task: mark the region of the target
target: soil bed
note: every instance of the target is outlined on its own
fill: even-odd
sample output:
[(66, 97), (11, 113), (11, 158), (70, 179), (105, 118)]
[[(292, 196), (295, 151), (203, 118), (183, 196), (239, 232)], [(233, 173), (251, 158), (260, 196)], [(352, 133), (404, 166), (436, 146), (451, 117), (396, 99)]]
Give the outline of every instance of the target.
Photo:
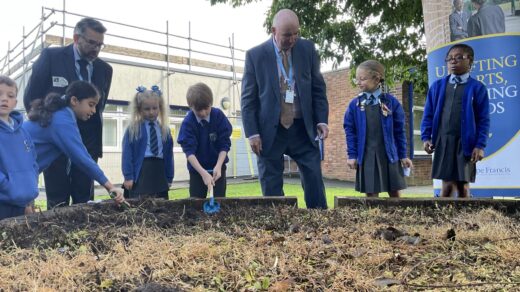
[(110, 204), (78, 207), (50, 215), (30, 216), (27, 221), (11, 220), (0, 223), (0, 288), (7, 290), (54, 291), (90, 291), (95, 290), (118, 291), (263, 291), (318, 291), (429, 290), (520, 291), (520, 213), (503, 213), (494, 209), (476, 207), (459, 209), (448, 206), (435, 208), (350, 206), (326, 211), (299, 209), (293, 206), (222, 204), (221, 212), (208, 216), (198, 208), (165, 201), (136, 201), (137, 208), (123, 211)]

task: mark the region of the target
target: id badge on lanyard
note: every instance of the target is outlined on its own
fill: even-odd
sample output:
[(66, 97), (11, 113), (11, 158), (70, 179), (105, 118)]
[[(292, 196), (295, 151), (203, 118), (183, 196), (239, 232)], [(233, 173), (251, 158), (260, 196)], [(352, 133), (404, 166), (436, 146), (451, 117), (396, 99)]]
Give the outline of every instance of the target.
[(293, 104), (292, 103), (294, 102), (294, 98), (295, 94), (293, 88), (289, 86), (286, 91), (285, 96), (285, 103)]

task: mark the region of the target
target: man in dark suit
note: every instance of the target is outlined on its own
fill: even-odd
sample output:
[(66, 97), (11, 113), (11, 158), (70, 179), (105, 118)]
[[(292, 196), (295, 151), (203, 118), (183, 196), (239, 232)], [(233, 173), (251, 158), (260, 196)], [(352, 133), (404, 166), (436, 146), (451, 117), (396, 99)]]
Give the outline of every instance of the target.
[(505, 33), (505, 15), (502, 9), (498, 5), (487, 3), (486, 0), (471, 0), (472, 4), (477, 11), (474, 15), (471, 16), (468, 22), (468, 33), (469, 37), (481, 36), (490, 34)]
[(467, 31), (467, 27), (469, 16), (467, 12), (463, 10), (463, 0), (454, 0), (453, 3), (454, 9), (453, 13), (449, 15), (449, 21), (451, 36), (451, 41), (467, 38), (468, 36)]
[[(44, 98), (50, 92), (63, 94), (70, 83), (76, 80), (88, 81), (96, 85), (100, 93), (100, 101), (96, 108), (96, 113), (86, 121), (77, 121), (83, 142), (91, 156), (96, 162), (102, 155), (102, 115), (110, 89), (112, 74), (112, 67), (98, 57), (100, 51), (104, 46), (104, 36), (106, 29), (102, 23), (92, 18), (84, 18), (76, 24), (73, 37), (74, 43), (65, 47), (47, 48), (43, 50), (38, 60), (34, 63), (31, 76), (25, 91), (24, 100), (24, 106), (29, 112), (32, 100)], [(67, 206), (71, 196), (73, 204), (86, 202), (93, 198), (93, 181), (68, 160), (65, 156), (61, 156), (48, 168), (44, 171), (44, 175), (47, 199), (47, 208), (50, 209), (55, 206)]]
[(299, 38), (299, 21), (297, 16), (292, 10), (282, 9), (274, 16), (272, 28), (272, 38), (260, 45), (249, 50), (246, 54), (245, 69), (242, 81), (241, 109), (244, 128), (252, 149), (257, 155), (260, 182), (264, 196), (284, 196), (283, 187), (284, 154), (289, 155), (298, 164), (305, 196), (305, 200), (308, 208), (327, 208), (324, 186), (322, 178), (320, 153), (316, 138), (328, 138), (328, 103), (326, 95), (326, 87), (320, 71), (320, 61), (313, 43)]

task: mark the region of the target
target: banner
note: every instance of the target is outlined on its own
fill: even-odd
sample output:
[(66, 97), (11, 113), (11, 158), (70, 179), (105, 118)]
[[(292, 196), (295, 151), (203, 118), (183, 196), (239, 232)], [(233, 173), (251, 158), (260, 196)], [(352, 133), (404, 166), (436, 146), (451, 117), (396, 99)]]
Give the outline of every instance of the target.
[[(423, 0), (423, 7), (428, 57), (428, 81), (430, 85), (437, 80), (449, 74), (445, 58), (450, 47), (457, 43), (465, 43), (475, 50), (475, 59), (470, 75), (485, 84), (489, 94), (491, 126), (484, 159), (477, 163), (477, 171), (476, 182), (470, 186), (471, 194), (476, 197), (509, 196), (520, 196), (520, 67), (518, 61), (520, 54), (520, 16), (515, 16), (514, 1), (499, 1), (503, 5), (497, 5), (492, 1), (463, 1), (459, 0), (429, 1)], [(434, 191), (437, 196), (440, 191), (441, 181), (434, 180)]]

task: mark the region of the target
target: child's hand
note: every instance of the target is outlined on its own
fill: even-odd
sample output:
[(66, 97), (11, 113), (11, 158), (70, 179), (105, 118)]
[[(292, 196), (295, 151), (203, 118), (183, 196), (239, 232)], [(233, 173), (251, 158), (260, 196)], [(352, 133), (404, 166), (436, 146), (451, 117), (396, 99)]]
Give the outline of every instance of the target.
[(476, 163), (478, 161), (482, 160), (484, 156), (484, 150), (479, 148), (474, 148), (472, 152), (471, 158), (471, 162)]
[(127, 190), (132, 190), (133, 186), (133, 182), (134, 184), (133, 180), (125, 180), (123, 184), (124, 188)]
[(203, 175), (202, 173), (202, 178), (204, 182), (205, 185), (209, 187), (209, 186), (213, 186), (214, 184), (213, 176), (206, 171), (204, 171)]
[(349, 168), (350, 169), (356, 169), (357, 165), (357, 159), (348, 159), (347, 161), (347, 165)]
[(427, 140), (429, 141), (425, 141), (423, 144), (424, 149), (426, 153), (431, 154), (434, 152), (434, 146), (431, 141)]
[(114, 198), (115, 201), (118, 205), (124, 202), (125, 200), (124, 196), (123, 195), (123, 191), (119, 188), (112, 188), (108, 191), (117, 195)]
[(30, 203), (31, 204), (26, 205), (24, 212), (25, 215), (31, 214), (36, 212), (35, 211), (34, 201)]
[(412, 161), (408, 158), (404, 158), (400, 160), (401, 164), (403, 168), (409, 168), (413, 167), (413, 165)]
[(222, 174), (221, 173), (221, 167), (217, 166), (213, 169), (213, 181), (215, 182), (220, 178)]

